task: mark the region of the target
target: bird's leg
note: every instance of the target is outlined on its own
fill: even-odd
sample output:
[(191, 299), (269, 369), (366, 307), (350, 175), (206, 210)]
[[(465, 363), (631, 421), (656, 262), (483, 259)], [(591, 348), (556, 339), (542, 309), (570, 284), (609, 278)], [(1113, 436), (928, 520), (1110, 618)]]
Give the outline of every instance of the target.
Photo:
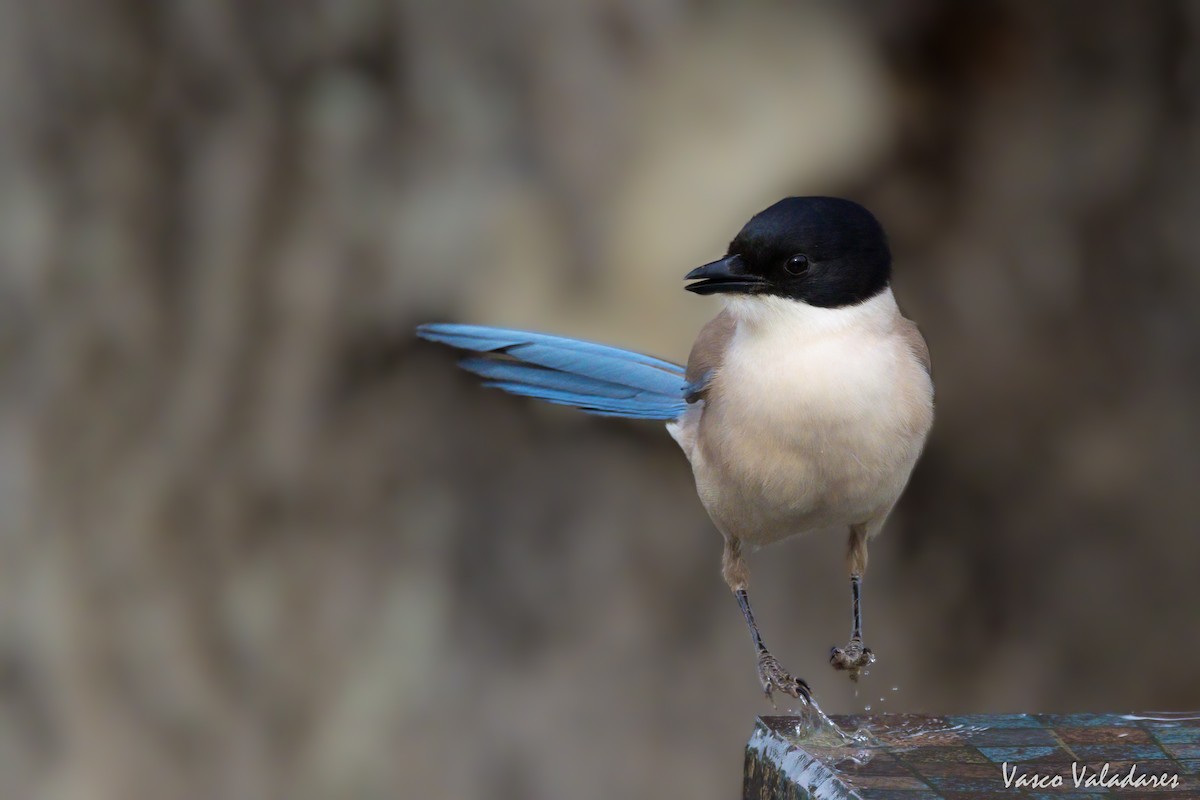
[(767, 698), (774, 705), (773, 693), (776, 689), (793, 697), (811, 700), (811, 694), (808, 685), (802, 680), (791, 676), (768, 650), (763, 641), (751, 608), (746, 587), (749, 579), (748, 569), (741, 554), (740, 540), (732, 537), (726, 537), (722, 567), (723, 577), (733, 591), (750, 630), (757, 656), (757, 666), (761, 685)]
[(864, 647), (862, 635), (861, 594), (862, 579), (867, 563), (867, 537), (865, 528), (861, 526), (852, 526), (849, 539), (848, 558), (852, 595), (852, 629), (850, 641), (845, 648), (831, 648), (830, 663), (835, 669), (847, 670), (850, 678), (856, 682), (864, 669), (875, 661), (875, 657), (870, 648)]

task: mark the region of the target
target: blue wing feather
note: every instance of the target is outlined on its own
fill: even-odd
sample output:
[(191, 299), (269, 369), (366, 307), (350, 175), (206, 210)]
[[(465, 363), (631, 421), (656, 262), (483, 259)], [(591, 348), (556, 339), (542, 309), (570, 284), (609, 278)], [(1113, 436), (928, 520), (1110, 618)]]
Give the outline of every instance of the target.
[(485, 379), (485, 385), (516, 394), (572, 406), (593, 414), (642, 419), (675, 419), (686, 409), (684, 367), (652, 357), (600, 344), (545, 334), (480, 326), (452, 324), (431, 324), (418, 327), (417, 334), (428, 340), (484, 354), (463, 359), (460, 366)]

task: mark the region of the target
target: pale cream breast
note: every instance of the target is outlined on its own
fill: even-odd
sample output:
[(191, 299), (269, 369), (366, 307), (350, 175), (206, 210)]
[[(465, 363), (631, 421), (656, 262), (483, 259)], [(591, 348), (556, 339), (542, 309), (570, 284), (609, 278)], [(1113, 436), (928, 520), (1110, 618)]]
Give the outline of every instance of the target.
[(779, 298), (737, 298), (727, 310), (737, 320), (701, 407), (681, 422), (701, 500), (723, 532), (760, 545), (825, 526), (881, 522), (902, 491), (932, 423), (932, 385), (926, 368), (912, 346), (910, 328), (888, 291), (856, 307), (823, 310)]

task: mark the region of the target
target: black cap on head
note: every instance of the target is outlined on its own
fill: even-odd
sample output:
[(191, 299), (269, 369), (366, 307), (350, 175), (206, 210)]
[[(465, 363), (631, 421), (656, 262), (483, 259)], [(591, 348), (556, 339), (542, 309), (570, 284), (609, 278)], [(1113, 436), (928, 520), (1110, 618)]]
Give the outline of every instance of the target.
[(833, 308), (857, 304), (883, 291), (890, 283), (891, 256), (883, 229), (871, 213), (853, 201), (829, 197), (795, 197), (783, 199), (753, 217), (731, 242), (726, 258), (689, 272), (687, 279), (700, 279), (686, 288), (699, 294), (734, 293), (774, 295), (796, 300), (815, 306)]

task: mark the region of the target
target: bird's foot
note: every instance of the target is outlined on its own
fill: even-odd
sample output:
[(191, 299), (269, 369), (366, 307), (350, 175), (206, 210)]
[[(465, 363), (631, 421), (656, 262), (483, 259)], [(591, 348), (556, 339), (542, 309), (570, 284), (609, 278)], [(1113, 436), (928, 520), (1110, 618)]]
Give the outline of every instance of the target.
[(787, 672), (773, 655), (764, 649), (759, 651), (758, 660), (758, 672), (764, 693), (769, 701), (775, 706), (773, 691), (778, 690), (795, 698), (802, 699), (807, 703), (811, 701), (811, 692), (806, 682), (792, 676)]
[(847, 671), (851, 680), (857, 681), (865, 668), (870, 666), (875, 661), (875, 657), (871, 650), (863, 645), (862, 640), (855, 638), (850, 641), (845, 648), (835, 647), (831, 648), (830, 657), (831, 666), (836, 669)]

